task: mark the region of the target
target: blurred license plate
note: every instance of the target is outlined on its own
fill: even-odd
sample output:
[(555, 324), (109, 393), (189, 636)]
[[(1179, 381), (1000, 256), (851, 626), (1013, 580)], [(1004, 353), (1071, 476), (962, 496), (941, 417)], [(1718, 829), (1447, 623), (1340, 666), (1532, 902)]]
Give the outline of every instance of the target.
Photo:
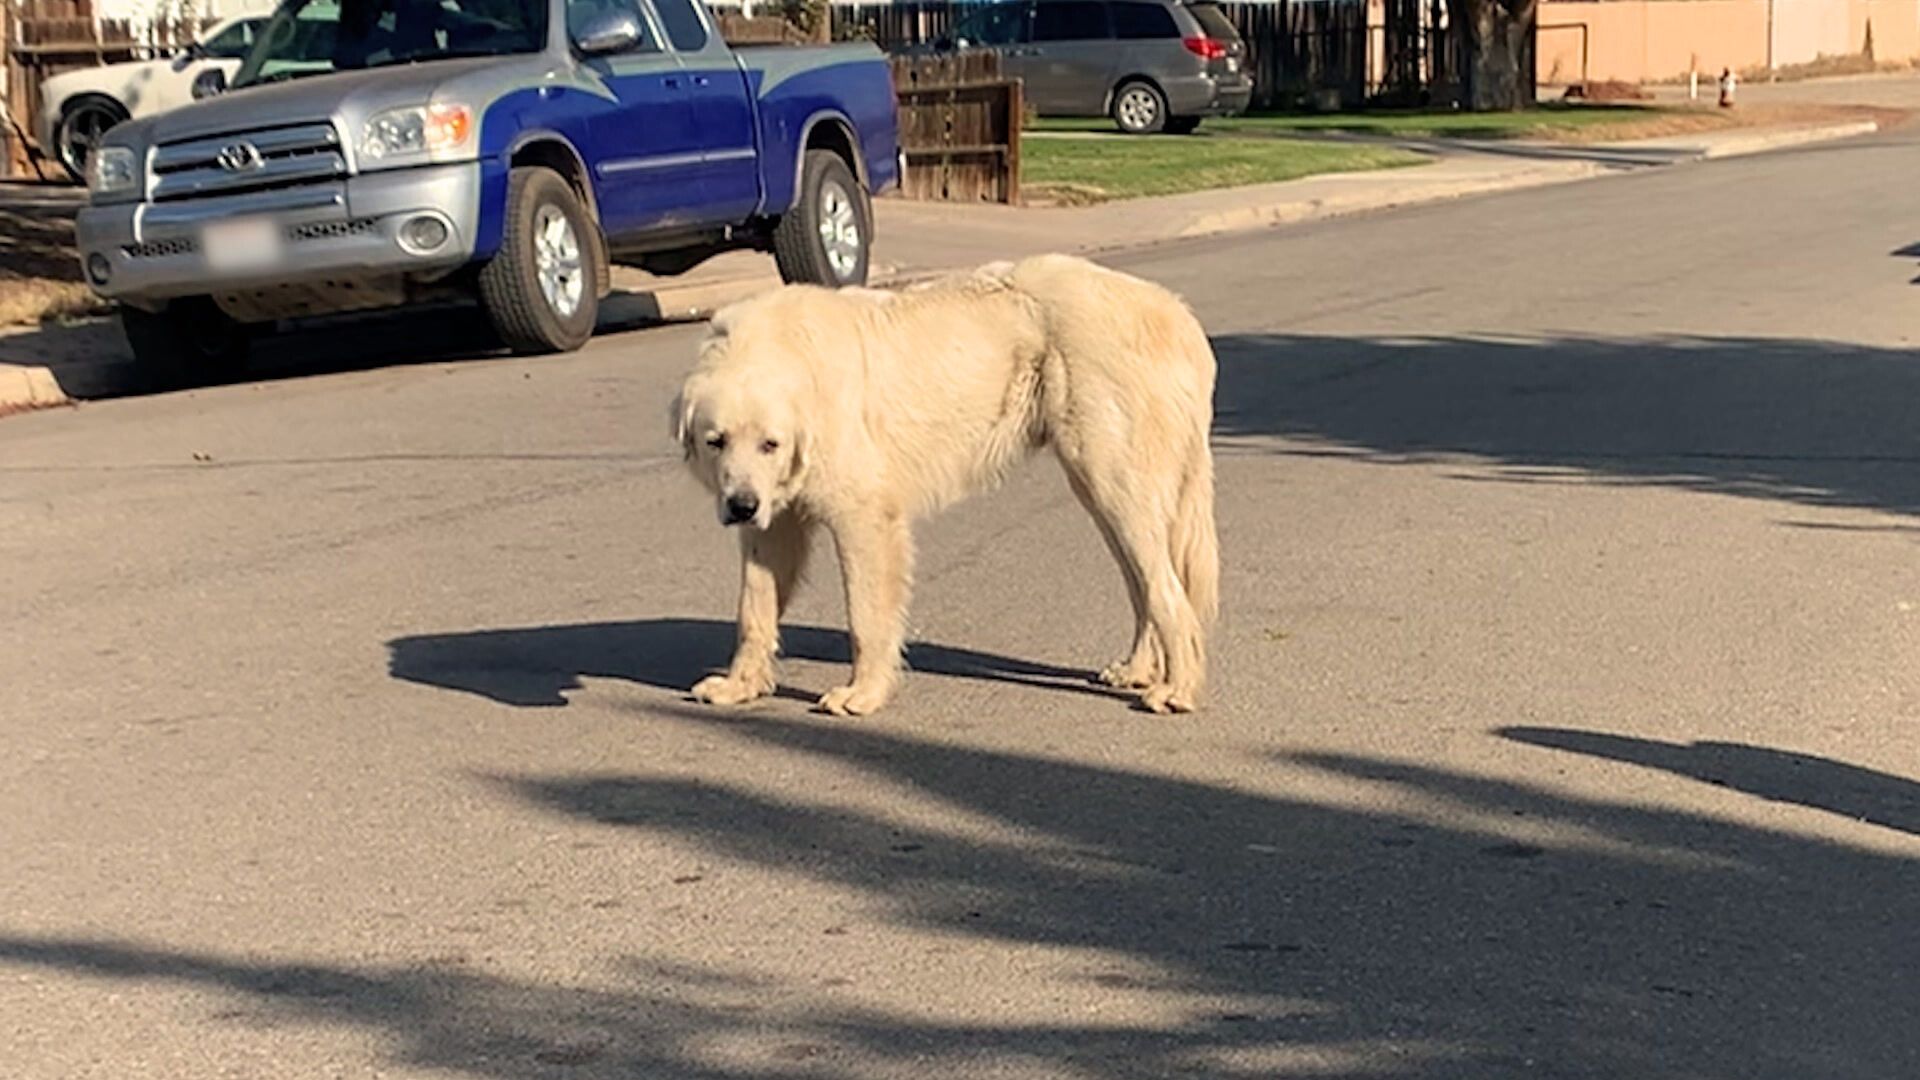
[(1229, 57), (1226, 62), (1226, 67), (1229, 72), (1237, 72), (1239, 69), (1239, 60), (1234, 57)]
[(243, 271), (277, 266), (281, 257), (282, 240), (280, 227), (273, 220), (256, 218), (216, 222), (205, 225), (202, 237), (202, 246), (209, 269), (222, 272)]

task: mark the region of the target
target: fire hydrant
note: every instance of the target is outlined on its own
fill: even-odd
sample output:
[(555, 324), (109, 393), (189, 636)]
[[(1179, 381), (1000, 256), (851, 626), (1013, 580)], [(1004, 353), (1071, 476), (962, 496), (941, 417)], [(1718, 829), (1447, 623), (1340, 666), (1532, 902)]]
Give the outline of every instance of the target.
[(1724, 68), (1719, 81), (1719, 92), (1718, 105), (1723, 108), (1730, 108), (1734, 106), (1735, 95), (1737, 78), (1730, 68)]

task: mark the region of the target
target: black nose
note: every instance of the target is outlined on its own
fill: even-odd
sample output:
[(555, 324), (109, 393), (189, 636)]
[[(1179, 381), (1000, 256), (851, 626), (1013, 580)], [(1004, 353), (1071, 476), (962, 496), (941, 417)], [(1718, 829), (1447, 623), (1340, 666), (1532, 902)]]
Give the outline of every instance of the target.
[(726, 523), (730, 525), (742, 523), (753, 519), (759, 507), (759, 499), (749, 491), (728, 496), (726, 502)]

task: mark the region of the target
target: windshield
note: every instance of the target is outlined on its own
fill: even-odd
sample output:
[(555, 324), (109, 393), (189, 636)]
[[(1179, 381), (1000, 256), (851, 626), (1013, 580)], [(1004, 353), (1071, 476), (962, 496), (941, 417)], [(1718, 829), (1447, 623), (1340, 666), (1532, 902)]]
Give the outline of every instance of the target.
[(239, 87), (337, 71), (356, 70), (466, 56), (500, 55), (540, 51), (546, 43), (548, 0), (291, 0), (279, 8), (260, 31), (231, 85)]

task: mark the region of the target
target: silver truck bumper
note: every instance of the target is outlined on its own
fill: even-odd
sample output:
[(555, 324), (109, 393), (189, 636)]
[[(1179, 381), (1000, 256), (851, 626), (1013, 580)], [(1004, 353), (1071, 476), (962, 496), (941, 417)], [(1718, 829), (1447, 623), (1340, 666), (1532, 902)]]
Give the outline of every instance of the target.
[[(76, 218), (76, 238), (88, 283), (102, 296), (149, 309), (180, 296), (250, 292), (322, 282), (350, 289), (359, 282), (431, 279), (471, 260), (478, 216), (480, 172), (476, 162), (370, 173), (335, 183), (172, 202), (109, 205), (83, 208)], [(209, 265), (201, 241), (209, 223), (266, 217), (279, 227), (282, 254), (273, 264), (242, 272), (220, 271)], [(421, 216), (436, 218), (447, 228), (445, 240), (429, 249), (405, 242), (403, 228)]]

